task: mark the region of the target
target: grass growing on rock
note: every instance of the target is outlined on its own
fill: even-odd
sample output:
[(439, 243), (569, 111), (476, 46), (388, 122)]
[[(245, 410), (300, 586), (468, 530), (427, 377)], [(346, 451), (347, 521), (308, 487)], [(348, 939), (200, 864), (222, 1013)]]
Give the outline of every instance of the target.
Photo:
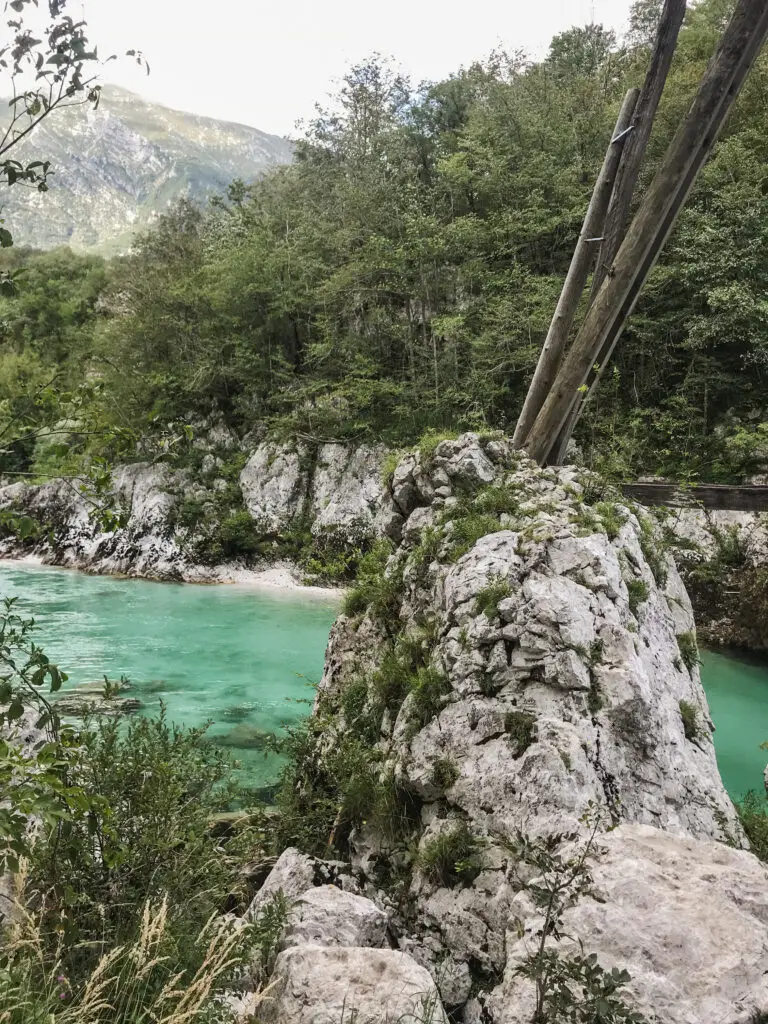
[(459, 769), (455, 762), (449, 758), (439, 758), (434, 761), (432, 768), (432, 781), (436, 787), (443, 791), (450, 789), (456, 782), (460, 774)]
[(511, 595), (511, 586), (508, 580), (502, 577), (495, 577), (489, 584), (477, 593), (475, 608), (476, 614), (484, 613), (490, 621), (498, 615), (498, 606), (500, 602)]
[(682, 662), (691, 673), (699, 663), (699, 650), (695, 632), (689, 631), (684, 633), (677, 635), (677, 642)]
[(695, 704), (681, 699), (679, 706), (685, 736), (687, 740), (692, 741), (696, 739), (700, 734), (699, 719), (699, 710)]
[(443, 705), (443, 698), (452, 691), (450, 681), (446, 675), (433, 667), (427, 666), (418, 669), (412, 690), (413, 710), (413, 719), (418, 728), (422, 728), (437, 715)]
[(461, 822), (451, 830), (427, 839), (417, 854), (416, 865), (430, 882), (436, 885), (453, 887), (461, 882), (469, 883), (478, 872), (477, 855), (480, 848), (479, 842), (466, 822)]
[(650, 593), (649, 585), (643, 579), (634, 579), (626, 582), (629, 598), (629, 608), (633, 615), (637, 616), (641, 604), (648, 600)]
[(748, 791), (740, 802), (735, 805), (742, 825), (750, 844), (751, 850), (761, 861), (768, 863), (768, 806), (763, 798), (753, 791)]
[(357, 583), (346, 595), (343, 606), (344, 614), (355, 617), (369, 611), (372, 615), (386, 623), (392, 622), (397, 616), (401, 597), (402, 581), (402, 572), (395, 570), (387, 575), (386, 569), (389, 559), (394, 550), (391, 542), (383, 540), (375, 544), (371, 551), (362, 557), (358, 568)]
[(506, 713), (504, 720), (504, 729), (515, 749), (514, 757), (519, 759), (534, 741), (536, 729), (536, 717), (531, 713), (513, 710)]

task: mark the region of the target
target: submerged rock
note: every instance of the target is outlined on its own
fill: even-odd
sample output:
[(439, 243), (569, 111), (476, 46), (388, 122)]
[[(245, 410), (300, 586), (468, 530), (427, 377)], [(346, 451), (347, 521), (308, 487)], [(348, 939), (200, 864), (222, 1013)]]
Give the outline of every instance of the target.
[(262, 750), (268, 748), (272, 734), (250, 724), (242, 722), (226, 733), (210, 735), (210, 740), (214, 745), (242, 749), (253, 749)]
[(87, 715), (96, 715), (117, 716), (134, 713), (144, 706), (139, 698), (122, 696), (129, 687), (127, 683), (109, 683), (110, 689), (106, 690), (104, 682), (93, 682), (78, 685), (72, 689), (61, 693), (54, 698), (55, 709), (61, 714), (76, 717), (83, 717)]

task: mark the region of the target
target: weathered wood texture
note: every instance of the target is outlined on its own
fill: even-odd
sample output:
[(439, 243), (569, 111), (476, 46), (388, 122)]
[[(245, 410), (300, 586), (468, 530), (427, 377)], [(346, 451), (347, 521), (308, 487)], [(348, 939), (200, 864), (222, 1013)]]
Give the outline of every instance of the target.
[(700, 172), (708, 159), (715, 141), (768, 34), (768, 4), (763, 0), (740, 0), (688, 114), (673, 140), (618, 253), (610, 272), (591, 307), (573, 345), (566, 356), (554, 384), (525, 444), (526, 451), (540, 464), (544, 464), (598, 357), (605, 351), (606, 356), (597, 373), (600, 377), (651, 269), (655, 263)]
[(620, 487), (627, 496), (647, 506), (663, 505), (676, 507), (698, 505), (708, 509), (753, 512), (768, 512), (768, 486), (755, 486), (704, 485), (682, 488), (677, 483), (663, 482), (647, 483), (625, 484)]
[[(686, 0), (666, 0), (660, 18), (651, 63), (632, 118), (632, 131), (623, 149), (603, 230), (603, 237), (591, 286), (589, 304), (593, 302), (617, 254), (626, 232), (632, 202), (655, 118), (675, 52), (686, 9)], [(560, 465), (564, 461), (567, 447), (588, 395), (581, 394), (573, 405), (569, 414), (548, 457), (548, 464)], [(592, 370), (586, 385), (590, 389), (596, 385), (598, 375)], [(598, 366), (608, 359), (609, 353), (602, 349), (596, 361)]]
[(672, 62), (686, 11), (686, 0), (666, 0), (659, 21), (652, 58), (632, 119), (633, 130), (624, 147), (605, 223), (604, 235), (591, 288), (592, 298), (596, 295), (619, 250), (629, 219), (630, 209), (656, 114)]
[(620, 160), (640, 91), (632, 88), (625, 96), (592, 196), (564, 285), (528, 391), (514, 434), (513, 443), (519, 447), (524, 443), (558, 372), (572, 324), (588, 278), (602, 234)]

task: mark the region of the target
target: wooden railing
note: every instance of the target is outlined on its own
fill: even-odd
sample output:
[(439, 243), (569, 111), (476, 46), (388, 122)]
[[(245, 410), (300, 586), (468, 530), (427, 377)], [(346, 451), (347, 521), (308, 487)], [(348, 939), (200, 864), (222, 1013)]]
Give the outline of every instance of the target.
[(750, 485), (701, 485), (684, 488), (673, 482), (622, 484), (622, 491), (629, 497), (645, 505), (652, 506), (656, 505), (675, 506), (698, 505), (708, 509), (754, 512), (768, 512), (768, 486)]

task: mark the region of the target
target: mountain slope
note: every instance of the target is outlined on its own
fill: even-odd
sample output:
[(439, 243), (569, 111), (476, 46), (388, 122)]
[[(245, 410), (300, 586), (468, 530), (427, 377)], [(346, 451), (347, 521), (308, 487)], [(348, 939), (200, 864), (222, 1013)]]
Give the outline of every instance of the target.
[(200, 200), (226, 187), (235, 177), (250, 181), (270, 166), (291, 162), (291, 146), (287, 141), (249, 127), (173, 110), (150, 102), (126, 90), (105, 86), (99, 110), (79, 107), (57, 112), (36, 131), (17, 158), (22, 160), (49, 159), (56, 173), (50, 179), (50, 189), (45, 195), (16, 186), (3, 195), (3, 216), (17, 243), (47, 248), (67, 243), (76, 249), (113, 253), (126, 250), (134, 233), (146, 227), (181, 194)]

